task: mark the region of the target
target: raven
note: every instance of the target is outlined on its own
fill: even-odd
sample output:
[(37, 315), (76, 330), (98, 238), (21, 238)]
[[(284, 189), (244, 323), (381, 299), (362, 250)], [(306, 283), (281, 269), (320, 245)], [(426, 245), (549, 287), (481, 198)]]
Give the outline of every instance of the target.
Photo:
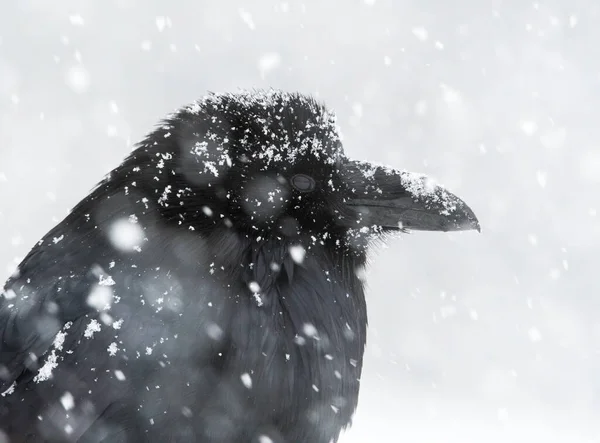
[(367, 314), (361, 271), (366, 263), (368, 246), (387, 234), (409, 230), (450, 231), (480, 229), (476, 216), (462, 200), (424, 176), (349, 159), (344, 153), (334, 113), (310, 96), (271, 89), (211, 94), (169, 115), (57, 225), (33, 248), (7, 282), (0, 298), (0, 435), (12, 442), (80, 442), (325, 443), (338, 441), (340, 431), (349, 425), (356, 407), (366, 338)]

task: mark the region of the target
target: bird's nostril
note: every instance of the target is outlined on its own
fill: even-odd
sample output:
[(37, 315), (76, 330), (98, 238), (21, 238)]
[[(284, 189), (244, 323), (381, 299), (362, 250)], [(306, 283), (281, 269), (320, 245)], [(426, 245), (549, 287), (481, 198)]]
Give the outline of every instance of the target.
[(311, 177), (307, 175), (303, 174), (297, 174), (292, 177), (291, 182), (295, 189), (302, 192), (309, 192), (315, 189), (316, 185), (315, 180)]

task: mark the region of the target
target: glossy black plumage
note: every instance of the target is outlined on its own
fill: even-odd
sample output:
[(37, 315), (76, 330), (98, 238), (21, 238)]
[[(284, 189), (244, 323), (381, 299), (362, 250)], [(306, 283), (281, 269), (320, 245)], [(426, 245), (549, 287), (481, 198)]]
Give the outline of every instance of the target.
[[(471, 211), (456, 198), (449, 214), (444, 198), (408, 187), (394, 171), (378, 168), (367, 174), (344, 156), (333, 114), (309, 97), (274, 91), (211, 95), (167, 118), (151, 135), (57, 226), (36, 245), (6, 285), (0, 304), (0, 393), (0, 428), (13, 442), (259, 442), (335, 442), (356, 408), (366, 334), (367, 318), (363, 286), (355, 271), (365, 265), (368, 241), (384, 231), (403, 227), (389, 225), (390, 212), (412, 199), (415, 213), (436, 210), (442, 201), (445, 220), (438, 229), (479, 228)], [(377, 202), (369, 211), (364, 198)]]

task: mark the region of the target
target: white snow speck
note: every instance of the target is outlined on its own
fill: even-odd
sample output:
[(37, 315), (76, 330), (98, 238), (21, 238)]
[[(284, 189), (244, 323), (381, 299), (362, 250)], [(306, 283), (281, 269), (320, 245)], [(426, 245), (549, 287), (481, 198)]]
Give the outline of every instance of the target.
[(249, 289), (254, 293), (256, 293), (260, 292), (260, 286), (257, 282), (253, 281), (248, 284)]
[(241, 7), (238, 11), (241, 18), (251, 31), (255, 29), (255, 25), (251, 14), (247, 11), (242, 8)]
[(536, 174), (537, 180), (540, 187), (545, 188), (547, 183), (547, 175), (545, 172), (538, 170)]
[(7, 289), (1, 294), (3, 295), (5, 299), (10, 300), (16, 298), (16, 294), (14, 290), (12, 289)]
[(109, 309), (112, 304), (114, 297), (113, 290), (108, 286), (99, 284), (95, 284), (92, 288), (87, 298), (87, 304), (98, 311), (103, 311)]
[(108, 347), (107, 350), (110, 356), (115, 356), (118, 351), (118, 346), (116, 342), (112, 342)]
[(92, 338), (95, 332), (99, 332), (101, 330), (101, 326), (99, 322), (95, 319), (91, 319), (84, 332), (84, 337), (88, 338), (88, 339)]
[(301, 245), (294, 245), (289, 247), (289, 249), (290, 255), (293, 261), (298, 264), (302, 264), (304, 260), (306, 253), (306, 252), (305, 248)]
[(122, 319), (119, 320), (112, 323), (112, 327), (116, 330), (120, 329), (122, 325), (124, 320)]
[(89, 88), (90, 82), (90, 76), (87, 70), (81, 65), (74, 65), (67, 71), (66, 78), (66, 83), (74, 92), (79, 93), (84, 93)]
[(537, 131), (538, 127), (536, 122), (527, 120), (529, 121), (525, 121), (521, 122), (521, 128), (524, 133), (528, 136), (533, 136)]
[(116, 378), (120, 381), (124, 381), (126, 378), (124, 374), (121, 370), (115, 370), (114, 373)]
[(269, 437), (265, 435), (260, 435), (258, 438), (258, 443), (274, 443), (272, 439)]
[(277, 53), (266, 53), (261, 56), (259, 60), (258, 65), (262, 78), (263, 78), (270, 72), (280, 66), (281, 62), (281, 55)]
[(426, 41), (428, 38), (428, 34), (427, 30), (423, 27), (414, 27), (412, 30), (413, 35), (415, 35), (418, 39), (422, 41)]
[(59, 237), (54, 237), (52, 241), (54, 245), (58, 243), (64, 239), (64, 234)]
[(355, 273), (358, 279), (362, 281), (365, 281), (366, 279), (366, 269), (364, 266), (360, 266), (355, 269)]
[(444, 48), (444, 44), (442, 42), (438, 41), (436, 41), (434, 45), (436, 49), (441, 50), (445, 49)]
[(392, 64), (392, 61), (391, 57), (388, 56), (384, 56), (384, 65), (388, 66)]
[(573, 28), (577, 25), (578, 21), (577, 16), (573, 15), (572, 14), (569, 18), (569, 25), (572, 29)]
[(64, 429), (65, 433), (69, 435), (72, 434), (73, 430), (73, 429), (72, 425), (68, 424), (64, 426)]
[(54, 348), (58, 350), (62, 350), (67, 333), (64, 331), (70, 328), (72, 324), (72, 322), (67, 322), (64, 327), (63, 330), (58, 332), (55, 337), (53, 343)]
[(85, 22), (84, 21), (83, 17), (79, 14), (73, 14), (69, 16), (69, 20), (72, 25), (77, 26), (83, 26)]
[(71, 410), (74, 406), (74, 398), (72, 394), (68, 391), (66, 391), (60, 399), (60, 401), (64, 409), (67, 411)]
[(110, 227), (108, 236), (111, 243), (114, 247), (124, 252), (130, 252), (140, 245), (144, 237), (144, 232), (139, 223), (134, 223), (127, 219), (121, 219), (114, 222)]
[[(16, 383), (17, 382), (13, 382), (4, 392), (0, 393), (1, 396), (4, 397), (11, 394), (15, 391)], [(0, 438), (0, 442), (2, 441)]]
[(457, 90), (445, 84), (440, 84), (440, 88), (442, 89), (442, 95), (443, 99), (447, 104), (452, 105), (456, 105), (461, 103), (462, 101), (461, 93)]
[(247, 389), (251, 389), (252, 387), (252, 379), (249, 373), (243, 373), (240, 377), (241, 380), (244, 385)]
[(214, 340), (219, 340), (221, 339), (223, 335), (223, 331), (218, 325), (214, 323), (211, 323), (206, 326), (207, 335)]
[(98, 284), (102, 286), (111, 286), (115, 285), (115, 281), (113, 279), (110, 275), (104, 276), (105, 275), (100, 275)]
[(369, 6), (373, 6), (375, 4), (376, 0), (364, 0), (364, 3)]
[(165, 29), (167, 22), (166, 18), (162, 16), (157, 16), (155, 20), (158, 31), (161, 32)]
[(423, 116), (427, 113), (428, 105), (427, 107), (427, 102), (424, 100), (419, 100), (415, 105), (415, 114), (419, 116)]
[(311, 337), (315, 337), (317, 334), (317, 330), (315, 326), (313, 324), (309, 323), (305, 323), (303, 326), (303, 331), (306, 336)]
[(38, 372), (34, 378), (34, 381), (37, 383), (48, 380), (52, 377), (52, 372), (58, 365), (58, 358), (54, 349), (47, 358), (44, 364), (38, 371)]
[(541, 341), (542, 337), (541, 332), (535, 327), (531, 327), (528, 332), (529, 339), (533, 342), (537, 342)]
[(252, 294), (256, 302), (259, 307), (263, 306), (263, 302), (261, 296), (258, 292), (256, 292)]
[(294, 338), (294, 341), (297, 345), (302, 346), (306, 344), (306, 340), (305, 338), (298, 335), (297, 334)]
[(62, 330), (57, 333), (54, 339), (53, 344), (54, 349), (52, 349), (46, 360), (44, 364), (38, 371), (38, 372), (34, 378), (34, 382), (38, 383), (42, 381), (45, 381), (51, 378), (53, 369), (58, 366), (58, 357), (56, 351), (59, 351), (63, 349), (63, 345), (67, 334), (65, 331), (69, 329), (72, 325), (72, 322), (67, 322), (64, 326)]

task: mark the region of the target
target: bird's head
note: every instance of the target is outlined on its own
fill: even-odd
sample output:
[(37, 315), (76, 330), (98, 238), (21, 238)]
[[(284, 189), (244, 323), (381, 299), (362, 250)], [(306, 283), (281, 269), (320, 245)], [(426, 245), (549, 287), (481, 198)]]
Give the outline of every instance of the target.
[(144, 141), (133, 156), (136, 162), (145, 157), (146, 171), (151, 170), (150, 181), (162, 212), (182, 224), (201, 229), (217, 226), (232, 228), (256, 238), (275, 237), (292, 239), (301, 236), (340, 243), (349, 238), (370, 238), (384, 232), (404, 230), (445, 231), (479, 229), (478, 221), (471, 209), (460, 199), (424, 176), (349, 159), (344, 153), (334, 114), (311, 97), (271, 90), (209, 95), (172, 115)]

